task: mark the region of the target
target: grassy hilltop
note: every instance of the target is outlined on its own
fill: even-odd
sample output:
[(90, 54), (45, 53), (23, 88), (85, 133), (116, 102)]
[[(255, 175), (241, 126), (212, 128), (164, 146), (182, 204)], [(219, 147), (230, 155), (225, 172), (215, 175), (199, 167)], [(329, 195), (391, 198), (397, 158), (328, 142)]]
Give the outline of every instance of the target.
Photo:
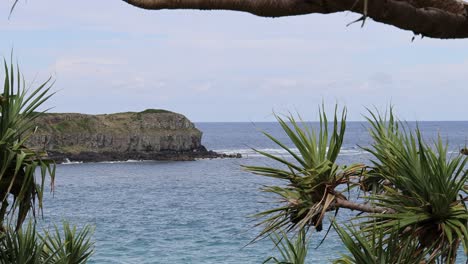
[(141, 112), (128, 112), (109, 114), (90, 115), (75, 113), (46, 113), (35, 121), (38, 129), (27, 144), (32, 147), (65, 153), (98, 152), (110, 151), (115, 152), (127, 152), (131, 151), (142, 152), (177, 151), (187, 151), (198, 149), (201, 145), (201, 139), (202, 133), (184, 115), (161, 109), (148, 109)]

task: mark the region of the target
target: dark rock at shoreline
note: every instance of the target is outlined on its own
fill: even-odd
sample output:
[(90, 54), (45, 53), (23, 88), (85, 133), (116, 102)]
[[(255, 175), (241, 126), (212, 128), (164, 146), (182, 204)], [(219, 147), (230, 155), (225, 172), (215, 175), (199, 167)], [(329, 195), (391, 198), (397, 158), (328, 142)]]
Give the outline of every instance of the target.
[(175, 161), (193, 161), (197, 159), (231, 158), (242, 158), (241, 154), (231, 154), (219, 153), (212, 151), (172, 151), (150, 152), (103, 152), (99, 153), (93, 152), (67, 153), (63, 153), (51, 151), (48, 151), (48, 156), (57, 163), (76, 162), (93, 162), (116, 161), (141, 160)]

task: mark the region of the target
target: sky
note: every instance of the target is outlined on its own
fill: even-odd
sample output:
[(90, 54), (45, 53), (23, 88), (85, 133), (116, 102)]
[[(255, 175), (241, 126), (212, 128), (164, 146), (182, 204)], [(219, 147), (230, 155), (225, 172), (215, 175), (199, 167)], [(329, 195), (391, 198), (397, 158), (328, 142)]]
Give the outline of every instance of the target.
[(136, 8), (118, 0), (86, 0), (74, 1), (52, 0), (35, 0), (21, 1), (9, 19), (9, 11), (13, 0), (0, 2), (0, 55), (9, 58), (12, 49), (26, 80), (33, 88), (50, 76), (56, 81), (53, 88), (57, 93), (43, 106), (54, 112), (109, 113), (159, 108), (182, 113), (194, 122), (239, 121), (251, 122), (274, 121), (273, 113), (299, 113), (305, 120), (317, 120), (317, 108), (323, 101), (329, 111), (337, 103), (348, 108), (348, 120), (362, 120), (368, 106), (383, 110), (392, 103), (401, 120), (468, 120), (468, 40), (412, 39), (413, 33), (369, 20), (362, 29), (360, 24), (346, 25), (360, 16), (347, 12), (330, 15), (317, 14), (279, 18), (262, 18), (246, 13), (223, 11), (149, 11)]

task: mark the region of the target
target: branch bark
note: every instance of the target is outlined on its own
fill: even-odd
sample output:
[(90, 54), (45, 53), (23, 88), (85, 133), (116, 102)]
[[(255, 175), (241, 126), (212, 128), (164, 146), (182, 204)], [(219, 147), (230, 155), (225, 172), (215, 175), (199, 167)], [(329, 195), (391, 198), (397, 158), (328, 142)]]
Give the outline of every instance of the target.
[(468, 31), (467, 4), (461, 0), (122, 0), (125, 2), (136, 7), (153, 10), (170, 9), (228, 10), (246, 12), (265, 17), (276, 17), (300, 15), (317, 13), (322, 14), (327, 14), (346, 11), (362, 14), (363, 18), (368, 17), (378, 22), (390, 25), (428, 37), (444, 39), (451, 38), (468, 38)]
[(355, 210), (368, 213), (374, 213), (391, 214), (396, 213), (396, 211), (390, 208), (379, 207), (373, 206), (366, 204), (355, 203), (341, 198), (337, 198), (336, 197), (334, 207), (346, 208), (351, 210)]

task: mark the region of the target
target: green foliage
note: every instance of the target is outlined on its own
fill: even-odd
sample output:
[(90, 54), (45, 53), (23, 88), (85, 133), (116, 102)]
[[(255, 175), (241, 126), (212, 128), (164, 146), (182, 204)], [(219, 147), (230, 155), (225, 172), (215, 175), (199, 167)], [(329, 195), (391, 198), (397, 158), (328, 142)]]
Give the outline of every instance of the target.
[[(339, 123), (336, 108), (332, 132), (329, 136), (326, 114), (322, 113), (318, 132), (303, 126), (292, 117), (285, 119), (277, 117), (279, 123), (299, 153), (297, 153), (267, 133), (263, 134), (289, 153), (289, 157), (280, 157), (261, 151), (256, 152), (280, 164), (275, 167), (243, 166), (247, 170), (258, 175), (271, 177), (286, 181), (286, 185), (263, 187), (263, 191), (279, 196), (281, 206), (257, 214), (261, 219), (259, 225), (264, 227), (257, 238), (273, 232), (276, 241), (282, 241), (277, 234), (278, 229), (287, 242), (286, 233), (295, 229), (306, 233), (311, 226), (320, 231), (323, 218), (326, 212), (333, 211), (338, 214), (340, 209), (349, 209), (361, 212), (349, 220), (359, 223), (357, 227), (341, 228), (335, 224), (335, 228), (343, 242), (351, 254), (340, 259), (338, 263), (455, 263), (460, 244), (468, 254), (468, 211), (466, 206), (468, 173), (467, 169), (468, 157), (460, 155), (448, 156), (448, 144), (443, 142), (440, 136), (430, 144), (424, 141), (419, 127), (411, 128), (408, 124), (397, 121), (391, 108), (388, 115), (374, 114), (371, 110), (368, 120), (370, 127), (369, 132), (373, 140), (373, 144), (363, 149), (371, 154), (370, 166), (358, 165), (340, 167), (335, 163), (344, 138), (346, 110), (343, 110)], [(354, 187), (359, 187), (365, 192), (365, 196), (356, 195), (356, 192), (349, 192)], [(277, 248), (283, 253), (290, 243)]]
[(90, 239), (92, 232), (89, 226), (84, 227), (81, 231), (77, 232), (76, 227), (70, 227), (68, 223), (64, 222), (63, 227), (63, 235), (55, 225), (55, 231), (52, 235), (49, 231), (44, 231), (44, 235), (40, 235), (37, 231), (34, 223), (30, 221), (26, 226), (17, 230), (10, 228), (6, 229), (0, 236), (0, 264), (85, 264), (93, 252), (93, 244)]
[(64, 122), (57, 123), (57, 124), (51, 127), (54, 129), (55, 129), (60, 132), (63, 132), (70, 128), (71, 125), (70, 122), (66, 121), (62, 121)]
[(168, 113), (174, 113), (172, 112), (167, 110), (161, 109), (146, 109), (146, 110), (136, 113), (136, 119), (138, 120), (142, 120), (144, 114), (151, 114)]
[(341, 168), (335, 163), (342, 144), (346, 127), (346, 110), (342, 109), (340, 122), (338, 120), (336, 107), (332, 130), (330, 131), (327, 117), (324, 111), (320, 110), (320, 120), (318, 133), (315, 129), (302, 125), (291, 116), (285, 120), (278, 116), (276, 117), (283, 130), (287, 135), (295, 147), (299, 150), (299, 154), (269, 134), (264, 132), (267, 137), (290, 154), (292, 159), (283, 158), (258, 150), (254, 150), (266, 157), (278, 162), (283, 165), (284, 169), (273, 167), (243, 166), (246, 170), (258, 175), (276, 178), (287, 181), (288, 186), (266, 186), (263, 191), (275, 194), (280, 197), (281, 206), (258, 214), (257, 217), (265, 218), (259, 225), (265, 226), (259, 237), (280, 230), (302, 229), (314, 226), (318, 231), (322, 230), (322, 220), (326, 212), (332, 209), (332, 204), (336, 197), (344, 197), (339, 193), (334, 191), (335, 187), (348, 181), (347, 177), (363, 168), (358, 165)]
[[(42, 199), (46, 177), (49, 175), (53, 187), (55, 173), (55, 164), (50, 160), (45, 159), (43, 154), (27, 148), (23, 144), (34, 131), (34, 126), (33, 122), (42, 112), (37, 112), (38, 107), (52, 95), (49, 92), (52, 84), (49, 79), (38, 87), (30, 91), (25, 88), (25, 82), (20, 73), (18, 67), (14, 68), (12, 64), (8, 65), (4, 60), (5, 79), (3, 92), (0, 96), (0, 109), (1, 113), (0, 120), (0, 202), (2, 203), (0, 211), (0, 226), (4, 223), (5, 217), (9, 214), (17, 220), (17, 228), (19, 228), (29, 212), (35, 212), (35, 205), (42, 209)], [(36, 168), (40, 170), (40, 177), (35, 177)], [(9, 206), (8, 197), (13, 197), (13, 203)]]
[(172, 112), (167, 110), (161, 109), (147, 109), (138, 113), (142, 114), (155, 113), (174, 113)]
[(67, 222), (63, 222), (63, 235), (61, 234), (60, 229), (56, 226), (53, 234), (47, 231), (45, 232), (45, 236), (41, 237), (44, 242), (44, 255), (48, 258), (50, 258), (53, 263), (60, 264), (82, 264), (86, 263), (93, 253), (93, 248), (94, 244), (90, 238), (93, 232), (91, 226), (85, 226), (81, 231), (77, 232), (76, 226), (71, 227)]
[(61, 133), (80, 132), (92, 132), (93, 128), (93, 124), (89, 117), (81, 117), (76, 119), (70, 120), (66, 119), (59, 122), (55, 124), (50, 124), (50, 127), (55, 130)]
[(305, 229), (301, 229), (298, 233), (295, 241), (290, 240), (285, 232), (282, 232), (281, 235), (274, 233), (271, 234), (270, 237), (275, 246), (279, 252), (281, 256), (281, 260), (279, 260), (275, 257), (270, 257), (265, 260), (264, 263), (289, 264), (305, 264), (305, 262), (308, 250), (308, 240), (306, 237), (306, 233)]
[(417, 244), (413, 243), (410, 239), (400, 240), (398, 228), (393, 228), (387, 235), (382, 230), (374, 229), (368, 233), (362, 232), (352, 227), (348, 227), (344, 228), (339, 226), (335, 221), (333, 225), (350, 255), (344, 255), (333, 263), (338, 264), (399, 264), (426, 263), (426, 257), (429, 256), (428, 262), (431, 263), (438, 256), (434, 255), (430, 256), (428, 250), (421, 251)]
[(423, 249), (431, 248), (435, 251), (446, 252), (440, 256), (446, 260), (451, 252), (453, 257), (461, 241), (465, 249), (468, 253), (468, 233), (467, 229), (468, 213), (462, 194), (466, 194), (465, 185), (468, 178), (468, 173), (466, 169), (468, 158), (461, 155), (454, 157), (448, 157), (447, 144), (444, 144), (439, 136), (432, 146), (425, 142), (418, 127), (412, 131), (409, 127), (397, 122), (390, 111), (388, 122), (384, 117), (372, 114), (369, 122), (372, 126), (370, 133), (374, 140), (372, 147), (367, 149), (375, 158), (372, 162), (374, 167), (370, 174), (386, 182), (384, 187), (373, 193), (372, 198), (376, 205), (392, 209), (397, 213), (389, 214), (374, 214), (368, 215), (370, 228), (382, 229), (386, 235), (394, 226), (399, 226), (400, 239), (411, 239)]
[[(45, 158), (45, 153), (41, 153), (28, 148), (24, 145), (26, 141), (35, 131), (34, 120), (44, 113), (36, 109), (51, 96), (49, 92), (52, 84), (50, 79), (31, 91), (25, 90), (25, 82), (20, 73), (18, 67), (14, 68), (12, 64), (8, 65), (4, 60), (5, 76), (4, 88), (0, 98), (0, 197), (1, 201), (0, 216), (0, 263), (11, 264), (41, 264), (45, 263), (62, 264), (79, 264), (86, 263), (93, 251), (93, 245), (90, 241), (91, 230), (88, 226), (77, 232), (76, 227), (71, 228), (66, 222), (63, 227), (63, 237), (56, 226), (54, 235), (46, 230), (45, 235), (38, 235), (35, 225), (31, 222), (24, 228), (23, 223), (29, 212), (33, 212), (34, 218), (36, 205), (41, 210), (46, 177), (49, 176), (53, 188), (55, 176), (55, 163)], [(4, 224), (10, 220), (17, 222), (14, 228)], [(39, 177), (35, 176), (36, 170), (40, 173)], [(7, 218), (8, 214), (12, 218)]]
[(5, 264), (32, 264), (49, 263), (50, 259), (43, 259), (43, 250), (44, 242), (40, 238), (35, 229), (35, 227), (30, 221), (26, 228), (27, 229), (22, 228), (16, 231), (13, 229), (9, 228), (0, 235), (0, 263)]

